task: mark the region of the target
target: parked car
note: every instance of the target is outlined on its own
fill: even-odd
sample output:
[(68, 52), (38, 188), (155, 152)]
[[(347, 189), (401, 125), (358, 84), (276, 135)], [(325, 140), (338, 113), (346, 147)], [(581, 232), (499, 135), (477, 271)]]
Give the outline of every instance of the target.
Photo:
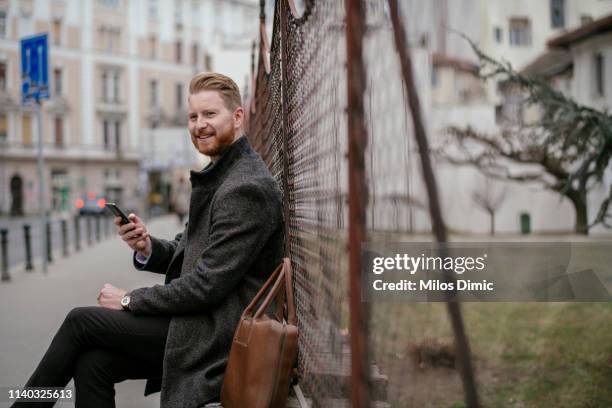
[(90, 192), (85, 195), (77, 199), (75, 203), (75, 206), (78, 211), (80, 215), (97, 215), (105, 213), (105, 207), (106, 201), (104, 197), (92, 192)]

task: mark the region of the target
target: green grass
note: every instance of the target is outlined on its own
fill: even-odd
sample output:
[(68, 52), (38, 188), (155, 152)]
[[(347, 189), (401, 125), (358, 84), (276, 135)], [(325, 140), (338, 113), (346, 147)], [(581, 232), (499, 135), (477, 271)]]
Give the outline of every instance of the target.
[[(462, 305), (466, 329), (469, 336), (481, 399), (485, 407), (612, 407), (612, 303), (471, 303)], [(462, 389), (457, 375), (449, 375), (448, 369), (437, 368), (421, 369), (415, 368), (405, 350), (408, 342), (417, 342), (427, 337), (450, 341), (452, 336), (444, 304), (405, 304), (401, 305), (377, 304), (372, 311), (372, 335), (377, 361), (389, 377), (389, 401), (412, 401), (403, 406), (444, 407), (461, 407)]]

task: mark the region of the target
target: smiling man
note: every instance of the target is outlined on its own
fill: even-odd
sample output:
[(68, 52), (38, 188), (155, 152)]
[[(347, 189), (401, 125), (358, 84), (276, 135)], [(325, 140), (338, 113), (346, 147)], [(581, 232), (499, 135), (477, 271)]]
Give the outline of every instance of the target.
[[(147, 379), (145, 395), (161, 390), (161, 408), (197, 408), (218, 399), (235, 328), (242, 312), (273, 270), (281, 261), (283, 253), (283, 229), (281, 192), (263, 161), (252, 149), (242, 131), (244, 112), (237, 86), (229, 77), (215, 73), (200, 73), (193, 78), (190, 85), (188, 126), (192, 142), (197, 151), (211, 158), (211, 163), (200, 172), (191, 172), (192, 191), (189, 207), (189, 218), (184, 230), (172, 240), (151, 237), (139, 217), (130, 213), (131, 223), (121, 226), (119, 217), (115, 220), (119, 235), (134, 252), (134, 264), (137, 269), (165, 274), (164, 284), (129, 291), (107, 284), (100, 290), (97, 306), (75, 308), (68, 314), (40, 363), (27, 383), (26, 387), (63, 387), (74, 377), (77, 408), (99, 408), (114, 407), (114, 384), (127, 379)], [(48, 403), (15, 403), (15, 407), (53, 406)]]

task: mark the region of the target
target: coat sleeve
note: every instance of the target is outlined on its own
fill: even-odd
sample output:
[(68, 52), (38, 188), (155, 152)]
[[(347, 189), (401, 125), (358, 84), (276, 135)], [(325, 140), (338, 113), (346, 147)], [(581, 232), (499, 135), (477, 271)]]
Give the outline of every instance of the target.
[(281, 214), (280, 201), (270, 194), (266, 195), (261, 186), (253, 183), (245, 183), (230, 189), (216, 197), (213, 203), (210, 236), (193, 272), (181, 276), (164, 285), (136, 289), (131, 292), (130, 311), (135, 314), (154, 314), (175, 315), (201, 311), (222, 301), (233, 289), (248, 270), (280, 222)]
[(176, 249), (182, 237), (183, 232), (177, 234), (173, 240), (166, 240), (153, 237), (150, 237), (152, 246), (151, 254), (147, 261), (144, 265), (137, 261), (136, 256), (136, 252), (133, 253), (133, 263), (135, 268), (141, 270), (148, 271), (161, 274), (165, 274)]

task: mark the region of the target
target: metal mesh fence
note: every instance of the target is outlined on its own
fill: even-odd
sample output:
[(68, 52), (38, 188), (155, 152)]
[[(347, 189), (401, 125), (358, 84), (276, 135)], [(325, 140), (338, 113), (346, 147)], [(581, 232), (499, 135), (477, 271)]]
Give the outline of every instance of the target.
[[(307, 1), (302, 16), (297, 16), (292, 1), (277, 1), (274, 9), (272, 39), (268, 41), (262, 18), (253, 93), (250, 105), (248, 135), (282, 187), (287, 206), (289, 250), (294, 269), (295, 290), (300, 330), (299, 370), (301, 387), (314, 407), (327, 407), (348, 402), (351, 390), (351, 354), (349, 345), (348, 264), (348, 204), (346, 28), (344, 2), (333, 0)], [(363, 55), (367, 76), (364, 88), (364, 114), (368, 140), (365, 154), (366, 176), (369, 193), (366, 203), (366, 227), (370, 239), (396, 241), (415, 236), (415, 232), (422, 231), (418, 239), (431, 241), (430, 225), (427, 204), (414, 197), (425, 197), (414, 140), (398, 56), (393, 45), (393, 31), (385, 1), (367, 3)], [(438, 392), (434, 381), (417, 382), (407, 379), (414, 367), (409, 360), (410, 342), (425, 338), (430, 334), (453, 336), (442, 304), (406, 305), (373, 303), (368, 327), (371, 364), (369, 395), (374, 402), (393, 401), (394, 406), (425, 406), (424, 401), (434, 401)], [(450, 394), (459, 401), (463, 400), (459, 376), (454, 372), (456, 387)]]

